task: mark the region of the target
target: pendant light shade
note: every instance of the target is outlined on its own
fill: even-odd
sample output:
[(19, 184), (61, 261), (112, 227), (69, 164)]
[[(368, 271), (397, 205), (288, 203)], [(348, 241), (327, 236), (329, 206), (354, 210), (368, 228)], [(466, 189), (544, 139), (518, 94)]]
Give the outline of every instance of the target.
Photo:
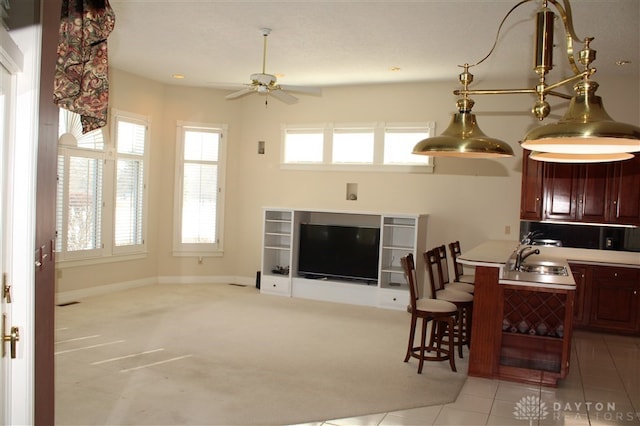
[[(640, 127), (614, 121), (605, 110), (601, 98), (595, 95), (598, 84), (590, 79), (597, 69), (591, 66), (596, 57), (596, 51), (590, 47), (593, 37), (579, 38), (575, 32), (569, 0), (562, 0), (562, 5), (556, 0), (542, 0), (542, 7), (536, 12), (534, 42), (534, 71), (537, 76), (537, 84), (532, 88), (508, 89), (469, 89), (474, 77), (468, 70), (482, 63), (492, 55), (500, 39), (500, 33), (507, 19), (514, 10), (527, 3), (540, 3), (540, 0), (521, 0), (510, 9), (500, 23), (493, 45), (487, 54), (476, 63), (460, 65), (465, 70), (459, 76), (462, 89), (453, 92), (460, 97), (458, 112), (447, 129), (438, 137), (423, 140), (414, 147), (413, 154), (478, 158), (506, 157), (514, 155), (508, 143), (488, 137), (478, 128), (475, 117), (471, 112), (473, 102), (469, 97), (477, 95), (532, 94), (537, 98), (531, 111), (537, 119), (542, 120), (550, 115), (551, 106), (546, 97), (554, 95), (568, 100), (570, 96), (556, 90), (560, 87), (572, 83), (575, 93), (564, 116), (558, 122), (533, 129), (526, 135), (521, 143), (522, 148), (535, 152), (531, 158), (541, 161), (579, 163), (621, 161), (634, 157), (631, 153), (640, 152)], [(564, 25), (566, 55), (573, 74), (555, 83), (547, 83), (547, 75), (553, 68), (554, 28), (557, 21)], [(574, 41), (584, 46), (578, 52), (574, 48)], [(559, 13), (561, 20), (558, 20), (551, 6)]]
[(558, 153), (542, 152), (532, 151), (529, 158), (533, 160), (548, 162), (565, 163), (593, 163), (608, 162), (628, 160), (634, 157), (634, 155), (630, 153), (600, 154), (574, 154)]
[(539, 127), (529, 132), (523, 140), (522, 147), (534, 151), (557, 153), (570, 153), (578, 155), (616, 154), (640, 151), (640, 128), (629, 124), (616, 122), (608, 115), (603, 106), (602, 99), (594, 94), (599, 84), (592, 81), (582, 81), (574, 86), (577, 93), (571, 100), (569, 107), (564, 116), (558, 122)]
[(475, 115), (470, 110), (474, 102), (469, 99), (460, 99), (458, 102), (459, 112), (454, 115), (449, 126), (438, 136), (425, 139), (417, 143), (413, 149), (413, 154), (433, 156), (465, 157), (470, 158), (490, 158), (511, 157), (515, 155), (509, 144), (498, 139), (488, 137), (478, 126)]

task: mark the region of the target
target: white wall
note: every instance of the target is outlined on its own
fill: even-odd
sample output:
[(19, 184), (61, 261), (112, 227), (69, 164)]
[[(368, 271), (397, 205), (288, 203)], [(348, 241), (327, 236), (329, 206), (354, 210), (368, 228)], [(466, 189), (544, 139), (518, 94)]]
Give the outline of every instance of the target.
[[(116, 268), (112, 265), (64, 269), (58, 280), (58, 292), (151, 277), (237, 277), (252, 280), (260, 266), (261, 210), (263, 206), (429, 214), (428, 247), (460, 239), (464, 251), (487, 239), (518, 239), (521, 166), (521, 150), (517, 142), (538, 122), (528, 112), (535, 100), (529, 95), (495, 96), (477, 96), (475, 110), (481, 129), (489, 135), (507, 141), (517, 154), (513, 159), (483, 160), (436, 158), (434, 174), (350, 172), (322, 172), (279, 170), (281, 125), (301, 123), (383, 121), (395, 122), (436, 121), (436, 134), (446, 128), (455, 109), (455, 80), (447, 82), (325, 88), (322, 97), (301, 96), (298, 104), (286, 105), (272, 98), (266, 108), (263, 97), (251, 95), (232, 101), (224, 100), (225, 91), (162, 85), (113, 69), (111, 88), (111, 106), (118, 109), (152, 116), (151, 133), (152, 144), (151, 163), (149, 256), (146, 260), (129, 262)], [(196, 258), (176, 258), (171, 255), (175, 137), (175, 125), (178, 120), (229, 124), (224, 257), (206, 259), (199, 265)], [(638, 80), (605, 82), (601, 79), (601, 95), (610, 114), (617, 120), (638, 124), (640, 116), (637, 96), (627, 97), (627, 93), (639, 93)], [(358, 183), (358, 201), (345, 201), (346, 183)], [(501, 83), (499, 87), (520, 87), (530, 83), (518, 81)], [(259, 140), (266, 141), (266, 154), (258, 155), (257, 146)], [(563, 109), (557, 107), (551, 118), (558, 119)], [(496, 87), (482, 81), (482, 88)], [(505, 227), (510, 227), (511, 235), (505, 234)]]

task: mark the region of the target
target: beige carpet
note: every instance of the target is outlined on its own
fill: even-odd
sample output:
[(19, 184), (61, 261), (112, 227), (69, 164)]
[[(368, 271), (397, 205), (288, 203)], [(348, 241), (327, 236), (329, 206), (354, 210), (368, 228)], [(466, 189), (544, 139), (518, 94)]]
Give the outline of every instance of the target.
[(253, 287), (202, 285), (151, 286), (82, 300), (78, 303), (56, 308), (56, 424), (173, 424), (242, 425), (255, 424), (284, 425), (356, 416), (447, 403), (455, 400), (466, 378), (466, 364), (460, 361), (458, 373), (451, 372), (447, 363), (427, 363), (422, 375), (417, 375), (417, 361), (403, 362), (409, 326), (409, 313), (383, 309), (262, 295)]

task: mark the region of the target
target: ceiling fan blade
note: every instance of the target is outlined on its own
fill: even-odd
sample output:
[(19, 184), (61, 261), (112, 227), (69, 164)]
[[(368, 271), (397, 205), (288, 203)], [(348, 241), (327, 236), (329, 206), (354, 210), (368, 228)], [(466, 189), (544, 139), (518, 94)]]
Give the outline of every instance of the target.
[(298, 102), (298, 98), (295, 97), (283, 91), (284, 90), (273, 90), (269, 92), (272, 95), (276, 98), (288, 104), (293, 104), (297, 102)]
[(304, 86), (298, 86), (284, 85), (280, 84), (279, 86), (284, 90), (291, 92), (294, 92), (307, 94), (320, 96), (322, 93), (322, 89), (318, 87)]
[(235, 99), (250, 93), (254, 91), (254, 87), (249, 87), (235, 92), (225, 96), (225, 99)]

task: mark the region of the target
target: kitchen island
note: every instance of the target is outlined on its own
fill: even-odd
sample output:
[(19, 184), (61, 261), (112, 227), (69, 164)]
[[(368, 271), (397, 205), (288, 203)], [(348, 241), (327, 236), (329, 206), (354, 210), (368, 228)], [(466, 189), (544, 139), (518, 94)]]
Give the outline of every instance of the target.
[(537, 264), (550, 265), (561, 269), (566, 268), (566, 274), (544, 274), (513, 269), (514, 255), (519, 246), (518, 241), (488, 241), (461, 255), (457, 262), (475, 267), (475, 281), (474, 304), (468, 374), (472, 376), (501, 379), (556, 387), (559, 379), (565, 378), (569, 370), (575, 289), (575, 283), (565, 258), (555, 256), (552, 249), (539, 248), (540, 252), (529, 258)]

